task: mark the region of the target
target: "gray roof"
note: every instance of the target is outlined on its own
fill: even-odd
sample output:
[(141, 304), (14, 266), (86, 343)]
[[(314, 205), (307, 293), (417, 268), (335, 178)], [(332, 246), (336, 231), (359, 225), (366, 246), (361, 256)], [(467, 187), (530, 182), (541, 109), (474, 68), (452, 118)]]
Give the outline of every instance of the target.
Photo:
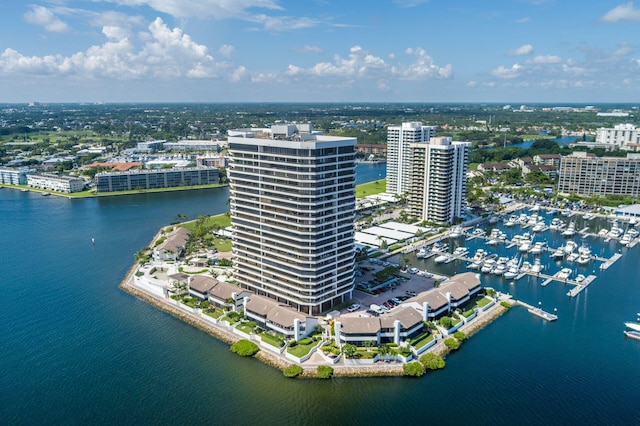
[(436, 310), (436, 311), (440, 309), (448, 304), (446, 297), (437, 290), (439, 289), (433, 289), (427, 292), (423, 292), (412, 298), (407, 302), (415, 302), (421, 305), (426, 302), (429, 306), (429, 310)]
[(278, 305), (277, 301), (264, 296), (254, 295), (249, 298), (246, 306), (246, 310), (257, 315), (265, 317), (270, 310)]
[(418, 313), (415, 309), (406, 307), (408, 308), (400, 308), (393, 311), (392, 318), (399, 321), (402, 327), (402, 329), (407, 330), (412, 328), (418, 324), (422, 323), (422, 315)]
[(189, 288), (204, 294), (208, 292), (213, 288), (219, 283), (216, 279), (207, 276), (201, 275), (196, 275), (192, 277), (192, 278), (189, 284)]
[(170, 251), (175, 253), (184, 247), (192, 232), (185, 228), (179, 227), (168, 234), (165, 241), (162, 242), (157, 248), (157, 250), (161, 250)]
[(289, 307), (281, 305), (278, 305), (270, 310), (267, 314), (267, 320), (276, 324), (283, 326), (288, 327), (293, 325), (295, 318), (305, 323), (307, 316), (298, 312)]
[(218, 282), (216, 286), (210, 291), (210, 295), (218, 299), (225, 300), (232, 297), (233, 293), (241, 293), (242, 289), (236, 285), (231, 284), (224, 282)]
[(342, 325), (341, 333), (348, 334), (362, 334), (373, 335), (379, 333), (381, 326), (380, 319), (376, 317), (347, 317), (339, 319)]
[(451, 282), (455, 282), (460, 284), (466, 287), (470, 291), (475, 289), (481, 286), (480, 280), (477, 274), (472, 272), (463, 272), (465, 273), (458, 274), (450, 278), (443, 283), (444, 284)]

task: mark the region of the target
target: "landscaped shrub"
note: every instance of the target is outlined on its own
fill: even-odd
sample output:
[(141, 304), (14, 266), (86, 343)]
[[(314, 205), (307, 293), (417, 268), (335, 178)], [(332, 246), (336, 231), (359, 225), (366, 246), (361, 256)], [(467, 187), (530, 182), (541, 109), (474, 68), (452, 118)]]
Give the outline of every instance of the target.
[(232, 345), (230, 348), (231, 351), (241, 356), (253, 356), (259, 351), (259, 347), (254, 343), (248, 340), (240, 340)]
[(445, 340), (444, 343), (450, 350), (458, 350), (461, 344), (459, 341), (453, 338), (449, 338)]
[(318, 366), (317, 371), (317, 377), (323, 379), (327, 379), (332, 377), (333, 373), (333, 368), (330, 366)]
[(303, 372), (303, 368), (301, 366), (297, 365), (291, 365), (283, 370), (283, 373), (285, 377), (291, 378), (296, 377), (302, 373)]
[(447, 316), (445, 316), (439, 319), (439, 324), (446, 329), (452, 328), (451, 327), (453, 322), (451, 318)]
[(298, 344), (303, 345), (307, 345), (312, 343), (314, 341), (310, 338), (304, 338), (306, 339), (301, 339), (298, 343)]
[(504, 301), (500, 302), (500, 305), (506, 308), (506, 309), (510, 309), (511, 307), (511, 306), (508, 302)]
[(445, 367), (445, 363), (444, 359), (440, 356), (436, 354), (430, 352), (421, 356), (419, 360), (421, 364), (423, 364), (426, 369), (433, 370), (441, 369)]
[(424, 375), (426, 371), (424, 366), (421, 363), (417, 362), (412, 362), (403, 365), (403, 371), (405, 376), (418, 377)]
[(456, 331), (454, 334), (454, 336), (458, 341), (463, 342), (467, 337), (465, 333), (461, 331)]

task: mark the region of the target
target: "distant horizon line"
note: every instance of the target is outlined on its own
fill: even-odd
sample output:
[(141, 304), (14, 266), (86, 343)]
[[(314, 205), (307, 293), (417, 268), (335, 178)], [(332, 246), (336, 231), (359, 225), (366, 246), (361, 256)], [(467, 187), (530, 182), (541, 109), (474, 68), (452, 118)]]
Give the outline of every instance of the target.
[(63, 105), (67, 104), (76, 105), (182, 105), (189, 104), (212, 105), (264, 104), (288, 104), (311, 105), (343, 105), (356, 104), (360, 105), (364, 104), (373, 105), (526, 105), (552, 105), (575, 106), (616, 105), (640, 105), (640, 102), (576, 102), (576, 103), (553, 101), (547, 102), (538, 101), (534, 102), (514, 101), (453, 101), (431, 102), (409, 101), (320, 101), (313, 102), (307, 101), (226, 101), (220, 102), (198, 101), (112, 101), (106, 102), (98, 101), (94, 102), (84, 101), (30, 101), (26, 102), (0, 102), (0, 105), (27, 105), (36, 104), (32, 106), (53, 105)]

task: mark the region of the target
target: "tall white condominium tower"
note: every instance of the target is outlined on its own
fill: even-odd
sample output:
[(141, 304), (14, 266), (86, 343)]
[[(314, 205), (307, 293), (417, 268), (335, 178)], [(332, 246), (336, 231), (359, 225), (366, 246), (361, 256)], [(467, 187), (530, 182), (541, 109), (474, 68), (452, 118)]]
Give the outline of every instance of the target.
[(407, 198), (411, 215), (426, 220), (441, 223), (452, 223), (456, 217), (461, 217), (466, 198), (466, 175), (468, 170), (470, 142), (454, 142), (448, 137), (432, 137), (428, 143), (412, 143), (409, 148), (412, 161), (410, 167), (411, 174)]
[(400, 195), (407, 193), (409, 191), (411, 172), (411, 153), (410, 144), (415, 143), (427, 143), (431, 137), (435, 136), (436, 126), (423, 126), (421, 122), (406, 122), (399, 126), (392, 126), (388, 127), (387, 141), (387, 192)]
[(350, 299), (354, 286), (355, 150), (356, 138), (330, 137), (312, 133), (310, 125), (287, 125), (275, 125), (268, 129), (245, 129), (230, 131), (228, 139), (230, 158), (229, 176), (231, 197), (231, 216), (233, 232), (233, 259), (236, 270), (235, 278), (240, 286), (290, 305), (305, 313), (316, 315)]

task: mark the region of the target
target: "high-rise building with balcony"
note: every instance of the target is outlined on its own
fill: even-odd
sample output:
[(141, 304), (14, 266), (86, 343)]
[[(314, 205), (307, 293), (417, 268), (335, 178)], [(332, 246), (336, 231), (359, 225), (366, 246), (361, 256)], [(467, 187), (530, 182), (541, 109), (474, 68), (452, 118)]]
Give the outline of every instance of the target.
[(582, 196), (595, 196), (618, 195), (634, 197), (640, 197), (640, 154), (628, 152), (627, 157), (596, 157), (580, 151), (576, 151), (562, 158), (558, 183), (558, 192), (562, 194), (574, 194)]
[(294, 307), (300, 311), (313, 315), (322, 313), (351, 298), (354, 284), (355, 148), (356, 138), (332, 137), (313, 134), (309, 125), (275, 125), (268, 129), (243, 129), (230, 131), (228, 137), (230, 160), (228, 174), (231, 196), (230, 207), (233, 233), (233, 260), (236, 270), (235, 279), (240, 286)]
[(407, 122), (400, 125), (402, 126), (392, 126), (388, 127), (387, 140), (387, 192), (400, 195), (406, 194), (409, 190), (411, 177), (412, 151), (410, 145), (417, 143), (427, 144), (431, 137), (435, 136), (436, 126), (423, 126), (421, 122)]
[(408, 194), (407, 200), (409, 205), (411, 215), (426, 220), (441, 223), (452, 223), (456, 217), (461, 217), (466, 198), (466, 175), (468, 168), (468, 157), (471, 144), (467, 142), (454, 142), (448, 137), (432, 137), (428, 143), (414, 143), (409, 145), (411, 159)]

